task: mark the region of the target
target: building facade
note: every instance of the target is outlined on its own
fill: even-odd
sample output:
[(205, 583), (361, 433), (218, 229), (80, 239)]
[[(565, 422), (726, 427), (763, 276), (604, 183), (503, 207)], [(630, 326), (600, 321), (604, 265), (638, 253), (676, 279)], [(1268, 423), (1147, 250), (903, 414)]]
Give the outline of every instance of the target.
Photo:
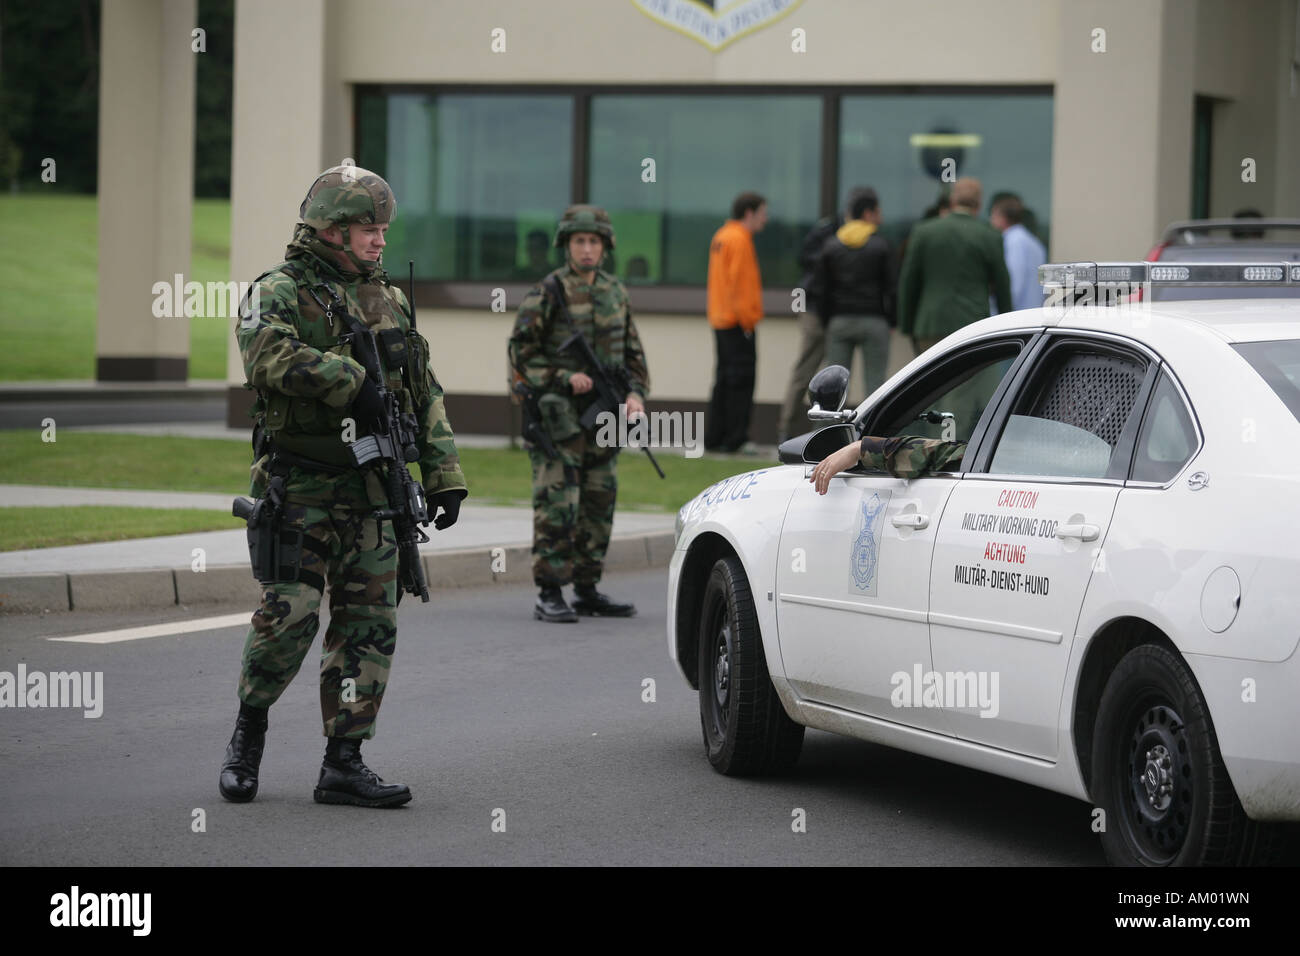
[[(526, 288), (557, 263), (550, 241), (557, 215), (572, 201), (591, 201), (609, 209), (619, 240), (610, 268), (627, 282), (649, 360), (656, 407), (703, 409), (712, 380), (712, 340), (704, 314), (707, 243), (739, 191), (755, 189), (769, 199), (770, 225), (757, 237), (767, 316), (759, 329), (756, 440), (771, 441), (797, 338), (799, 240), (818, 217), (836, 212), (852, 185), (873, 185), (881, 197), (884, 235), (899, 242), (953, 176), (974, 175), (984, 181), (986, 201), (1002, 189), (1022, 196), (1053, 259), (1141, 259), (1170, 221), (1252, 207), (1267, 215), (1300, 215), (1300, 125), (1295, 0), (927, 0), (911, 4), (870, 0), (571, 0), (557, 2), (410, 0), (237, 2), (232, 171), (232, 280), (250, 280), (281, 257), (304, 189), (318, 170), (348, 158), (389, 178), (400, 204), (384, 261), (395, 278), (414, 260), (421, 330), (429, 337), (453, 421), (461, 431), (503, 432), (511, 428), (504, 343)], [(165, 17), (161, 0), (122, 0), (105, 6), (104, 76), (126, 47), (112, 19)], [(229, 421), (243, 425), (248, 398), (232, 334), (228, 364)], [(111, 327), (136, 317), (101, 307), (101, 344), (119, 342)], [(153, 340), (154, 357), (184, 355), (173, 336)], [(118, 164), (101, 162), (101, 197), (122, 174)], [(911, 358), (910, 345), (897, 339), (890, 368)], [(126, 348), (149, 351), (149, 337), (134, 336)]]

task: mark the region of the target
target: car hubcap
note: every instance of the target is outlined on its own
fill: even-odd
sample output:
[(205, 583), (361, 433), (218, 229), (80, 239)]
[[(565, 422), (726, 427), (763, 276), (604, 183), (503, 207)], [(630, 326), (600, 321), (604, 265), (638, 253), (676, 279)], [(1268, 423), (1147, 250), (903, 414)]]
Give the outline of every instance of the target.
[(1154, 861), (1167, 861), (1177, 854), (1186, 837), (1192, 809), (1192, 776), (1185, 727), (1178, 714), (1169, 705), (1150, 706), (1138, 714), (1134, 723), (1128, 751), (1129, 813), (1133, 837), (1142, 851)]
[(719, 710), (719, 717), (725, 722), (730, 683), (730, 643), (731, 639), (729, 623), (724, 622), (719, 632), (715, 648), (714, 679), (714, 694)]
[(1146, 767), (1143, 777), (1148, 802), (1155, 811), (1165, 811), (1171, 803), (1172, 779), (1170, 770), (1172, 763), (1170, 752), (1163, 744), (1157, 744), (1146, 752)]

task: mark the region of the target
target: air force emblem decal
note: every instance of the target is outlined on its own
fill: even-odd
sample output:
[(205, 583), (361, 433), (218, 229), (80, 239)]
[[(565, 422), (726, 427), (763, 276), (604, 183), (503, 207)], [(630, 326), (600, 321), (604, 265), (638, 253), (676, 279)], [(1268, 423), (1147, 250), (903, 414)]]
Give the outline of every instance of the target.
[(632, 0), (633, 4), (644, 13), (662, 24), (697, 40), (716, 52), (732, 42), (781, 18), (798, 6), (803, 0)]
[(890, 498), (890, 492), (885, 492), (883, 499), (880, 493), (872, 491), (869, 495), (864, 493), (859, 503), (858, 532), (851, 545), (849, 587), (851, 592), (875, 597), (883, 516)]

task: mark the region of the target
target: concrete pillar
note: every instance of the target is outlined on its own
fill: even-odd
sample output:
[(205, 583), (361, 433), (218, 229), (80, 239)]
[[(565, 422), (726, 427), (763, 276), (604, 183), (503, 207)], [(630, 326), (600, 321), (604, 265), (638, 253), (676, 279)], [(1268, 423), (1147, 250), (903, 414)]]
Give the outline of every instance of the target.
[(1272, 206), (1264, 210), (1266, 214), (1281, 217), (1300, 217), (1300, 145), (1300, 66), (1292, 67), (1293, 61), (1300, 61), (1300, 5), (1284, 0), (1279, 0), (1274, 67), (1271, 77), (1276, 93), (1276, 136), (1274, 168), (1269, 175), (1275, 185), (1272, 191)]
[[(1294, 0), (1263, 0), (1246, 8), (1229, 0), (1199, 0), (1197, 14), (1197, 71), (1195, 92), (1213, 100), (1210, 170), (1210, 217), (1228, 217), (1241, 208), (1254, 207), (1268, 216), (1279, 215), (1274, 189), (1281, 176), (1288, 180), (1294, 165), (1280, 165), (1274, 160), (1279, 137), (1286, 135), (1286, 124), (1275, 121), (1279, 97), (1288, 95), (1291, 54), (1294, 43)], [(1243, 181), (1243, 159), (1252, 159), (1257, 167), (1254, 181)], [(1278, 46), (1279, 37), (1286, 41), (1285, 48)]]
[(190, 270), (196, 56), (191, 47), (191, 31), (196, 24), (197, 0), (115, 0), (102, 6), (98, 195), (98, 317), (96, 339), (98, 381), (185, 380), (188, 372), (189, 321), (182, 317), (154, 317), (154, 283), (173, 284), (174, 276)]
[[(231, 280), (249, 281), (280, 262), (292, 233), (300, 204), (316, 175), (325, 167), (341, 161), (341, 156), (326, 162), (323, 154), (326, 10), (322, 0), (278, 0), (274, 4), (254, 0), (236, 0), (232, 142)], [(251, 426), (246, 414), (253, 396), (241, 386), (246, 379), (234, 337), (236, 318), (230, 324), (227, 370), (227, 421), (233, 427)]]
[[(1168, 0), (1081, 0), (1060, 5), (1059, 69), (1055, 88), (1052, 193), (1052, 260), (1141, 260), (1169, 221), (1186, 217), (1190, 210), (1191, 143), (1194, 99), (1191, 79), (1195, 45), (1195, 7)], [(1104, 30), (1105, 52), (1093, 52), (1101, 37), (1096, 30)]]

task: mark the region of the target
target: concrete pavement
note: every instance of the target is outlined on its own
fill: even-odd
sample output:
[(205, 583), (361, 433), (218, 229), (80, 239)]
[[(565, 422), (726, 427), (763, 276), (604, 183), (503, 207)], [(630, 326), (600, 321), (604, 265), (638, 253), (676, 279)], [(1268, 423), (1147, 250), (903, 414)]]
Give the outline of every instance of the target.
[(0, 484), (0, 507), (60, 507), (86, 505), (139, 507), (146, 508), (216, 510), (229, 513), (234, 495), (227, 493), (208, 493), (134, 490), (42, 485)]
[[(260, 589), (249, 571), (246, 538), (237, 518), (228, 530), (0, 553), (0, 614), (187, 606), (206, 602), (257, 601)], [(198, 382), (172, 386), (117, 387), (71, 382), (0, 384), (0, 427), (39, 427), (39, 417), (32, 417), (52, 400), (100, 405), (119, 399), (132, 404), (132, 415), (83, 416), (75, 426), (60, 415), (60, 429), (247, 440), (249, 430), (227, 428), (222, 421), (191, 419), (192, 401), (206, 400), (216, 383)], [(431, 589), (530, 583), (532, 512), (528, 506), (506, 507), (467, 504), (456, 526), (443, 532), (427, 529), (432, 540), (420, 549)], [(229, 514), (232, 495), (24, 485), (0, 485), (0, 507), (58, 507), (80, 505), (207, 509)], [(612, 569), (666, 568), (673, 551), (675, 515), (619, 510), (605, 567)], [(505, 448), (512, 444), (507, 436), (457, 434), (460, 447)], [(754, 456), (736, 456), (738, 469), (776, 458), (776, 449), (763, 446)], [(6, 415), (29, 403), (21, 423)]]
[[(203, 532), (0, 553), (0, 613), (38, 613), (54, 611), (176, 606), (218, 601), (256, 601), (261, 590), (249, 571), (246, 537), (238, 519), (231, 517), (230, 531)], [(430, 588), (459, 588), (531, 581), (532, 509), (466, 504), (456, 525), (444, 531), (427, 528), (431, 541), (420, 548)], [(67, 503), (214, 509), (229, 513), (232, 495), (4, 485), (0, 487), (0, 506), (20, 505), (58, 507)], [(621, 510), (617, 515), (606, 567), (666, 567), (671, 556), (675, 515)]]
[(224, 420), (226, 410), (226, 382), (214, 380), (193, 380), (185, 382), (98, 382), (82, 380), (42, 382), (0, 382), (0, 429), (28, 428), (39, 429), (46, 418), (54, 418), (60, 428), (76, 425), (120, 425), (124, 423), (157, 422), (200, 424)]
[[(193, 560), (192, 549), (202, 548), (207, 565), (247, 565), (248, 555), (245, 532), (240, 519), (231, 517), (232, 530), (204, 532), (6, 552), (0, 552), (0, 576), (31, 572), (70, 572), (189, 567)], [(420, 546), (422, 555), (532, 544), (532, 512), (528, 508), (466, 505), (462, 509), (457, 524), (441, 532), (429, 526), (430, 543)], [(675, 515), (624, 511), (616, 514), (615, 537), (672, 534)], [(195, 495), (194, 498), (220, 498), (219, 510), (229, 513), (232, 496)], [(168, 505), (164, 507), (205, 507), (198, 505)]]

